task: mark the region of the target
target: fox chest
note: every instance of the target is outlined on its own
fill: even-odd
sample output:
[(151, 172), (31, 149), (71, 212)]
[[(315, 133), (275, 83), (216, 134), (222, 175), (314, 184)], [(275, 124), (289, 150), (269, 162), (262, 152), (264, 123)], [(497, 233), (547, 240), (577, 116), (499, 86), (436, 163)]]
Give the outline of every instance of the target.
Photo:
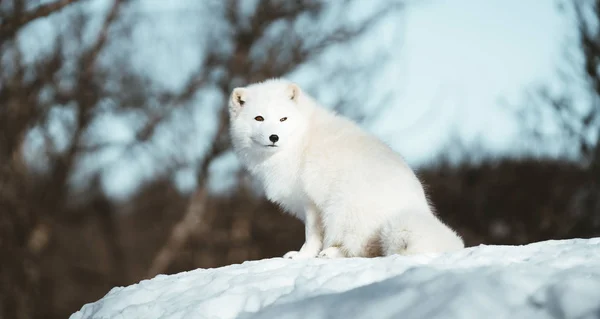
[(280, 205), (285, 211), (294, 215), (301, 219), (304, 219), (304, 209), (309, 200), (303, 190), (301, 182), (297, 175), (289, 170), (279, 169), (281, 170), (273, 170), (261, 178), (264, 188), (266, 197), (271, 201)]

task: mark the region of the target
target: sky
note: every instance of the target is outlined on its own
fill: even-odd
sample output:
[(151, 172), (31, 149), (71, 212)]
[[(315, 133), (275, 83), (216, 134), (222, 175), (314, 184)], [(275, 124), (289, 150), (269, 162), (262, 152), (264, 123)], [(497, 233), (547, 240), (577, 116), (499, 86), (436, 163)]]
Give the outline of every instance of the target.
[[(525, 91), (556, 77), (557, 67), (561, 64), (567, 26), (566, 20), (557, 9), (556, 2), (547, 0), (433, 0), (410, 6), (405, 13), (405, 39), (404, 48), (393, 63), (396, 74), (391, 75), (388, 83), (402, 83), (401, 92), (394, 108), (373, 130), (402, 154), (411, 164), (416, 165), (432, 160), (450, 141), (451, 136), (456, 135), (467, 144), (478, 142), (495, 153), (515, 151), (523, 137), (514, 110), (499, 102), (505, 100), (515, 103), (524, 100)], [(422, 115), (429, 115), (424, 122)]]

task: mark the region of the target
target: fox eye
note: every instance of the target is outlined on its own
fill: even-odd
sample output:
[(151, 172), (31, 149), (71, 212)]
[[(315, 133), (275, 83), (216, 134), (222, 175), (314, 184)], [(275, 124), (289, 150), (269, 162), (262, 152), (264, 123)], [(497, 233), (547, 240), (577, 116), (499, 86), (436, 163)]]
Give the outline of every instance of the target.
[(283, 122), (287, 120), (287, 117), (284, 117), (280, 119), (280, 122)]
[(261, 122), (265, 120), (264, 119), (262, 116), (256, 116), (254, 119), (257, 121)]

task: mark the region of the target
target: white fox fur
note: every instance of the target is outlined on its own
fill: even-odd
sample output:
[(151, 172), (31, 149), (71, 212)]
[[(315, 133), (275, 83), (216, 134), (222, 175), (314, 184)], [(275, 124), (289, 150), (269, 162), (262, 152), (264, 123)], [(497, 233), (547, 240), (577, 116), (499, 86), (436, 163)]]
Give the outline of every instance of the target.
[(267, 198), (278, 204), (286, 211), (301, 219), (305, 224), (305, 242), (299, 250), (286, 253), (285, 258), (303, 258), (370, 257), (395, 254), (411, 254), (443, 252), (465, 248), (462, 239), (434, 215), (421, 183), (399, 154), (351, 121), (322, 107), (295, 84), (283, 79), (272, 79), (233, 90), (229, 99), (230, 129), (234, 149), (243, 166), (263, 184)]

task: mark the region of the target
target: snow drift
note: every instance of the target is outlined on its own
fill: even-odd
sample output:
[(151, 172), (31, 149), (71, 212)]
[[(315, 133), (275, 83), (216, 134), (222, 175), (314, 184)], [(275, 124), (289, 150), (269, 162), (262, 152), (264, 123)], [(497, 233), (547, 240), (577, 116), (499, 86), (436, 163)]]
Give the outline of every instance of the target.
[(407, 257), (395, 256), (367, 259), (360, 258), (325, 260), (321, 259), (293, 260), (278, 258), (256, 261), (212, 269), (200, 269), (172, 275), (163, 275), (126, 287), (114, 288), (100, 300), (83, 306), (81, 310), (71, 315), (70, 319), (115, 318), (396, 318), (580, 318), (600, 318), (600, 238), (540, 242), (523, 246), (476, 246), (452, 253)]

